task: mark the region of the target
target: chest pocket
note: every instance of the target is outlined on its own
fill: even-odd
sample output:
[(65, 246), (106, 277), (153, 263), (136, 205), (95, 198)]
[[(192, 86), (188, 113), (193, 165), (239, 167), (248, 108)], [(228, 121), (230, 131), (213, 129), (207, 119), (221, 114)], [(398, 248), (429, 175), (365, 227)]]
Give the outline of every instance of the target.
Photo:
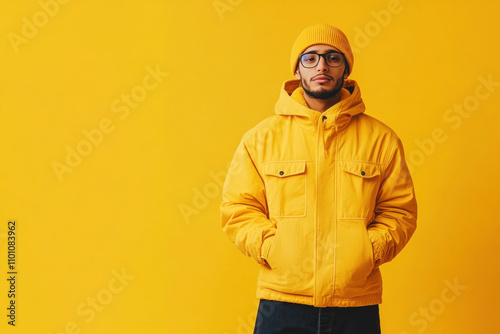
[(336, 194), (339, 194), (339, 218), (363, 218), (368, 219), (372, 217), (375, 208), (377, 195), (381, 181), (380, 166), (373, 164), (363, 162), (347, 161), (340, 161), (340, 166), (339, 189)]
[(306, 161), (290, 161), (286, 162), (272, 162), (264, 164), (262, 167), (263, 172), (269, 211), (269, 216), (280, 217), (300, 217), (305, 216), (306, 212)]

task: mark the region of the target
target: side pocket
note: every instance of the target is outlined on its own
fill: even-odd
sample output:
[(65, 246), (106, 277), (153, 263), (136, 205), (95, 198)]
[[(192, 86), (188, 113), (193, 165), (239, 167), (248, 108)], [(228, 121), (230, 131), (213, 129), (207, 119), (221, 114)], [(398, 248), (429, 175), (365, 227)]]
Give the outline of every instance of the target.
[(337, 274), (336, 279), (338, 288), (343, 291), (352, 296), (361, 291), (366, 284), (369, 276), (374, 271), (374, 262), (373, 247), (369, 237), (367, 228), (363, 220), (356, 219), (350, 220), (346, 219), (338, 220), (337, 260)]
[(302, 217), (306, 215), (306, 161), (288, 161), (284, 162), (270, 162), (262, 165), (262, 169), (264, 176), (264, 180), (269, 211), (269, 215), (273, 217)]
[(372, 270), (375, 269), (375, 262), (374, 247), (369, 236), (368, 230), (366, 231), (369, 244), (369, 246), (371, 257), (371, 266)]
[(264, 265), (260, 266), (260, 270), (258, 283), (260, 289), (265, 289), (298, 295), (312, 295), (314, 288), (314, 251), (313, 238), (310, 234), (309, 238), (301, 234), (302, 228), (298, 225), (302, 224), (294, 219), (282, 219), (277, 224), (277, 229), (270, 246), (268, 250), (266, 261), (268, 265)]

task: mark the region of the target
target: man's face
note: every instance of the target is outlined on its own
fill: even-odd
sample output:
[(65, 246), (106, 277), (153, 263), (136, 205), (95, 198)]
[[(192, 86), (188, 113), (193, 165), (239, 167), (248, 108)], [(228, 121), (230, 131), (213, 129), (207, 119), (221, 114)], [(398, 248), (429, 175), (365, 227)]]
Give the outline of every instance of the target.
[[(324, 57), (320, 57), (319, 63), (314, 68), (305, 68), (299, 60), (296, 72), (295, 73), (296, 78), (301, 80), (301, 83), (304, 90), (309, 96), (318, 99), (328, 99), (336, 95), (340, 91), (343, 86), (344, 80), (347, 79), (348, 74), (344, 73), (346, 69), (346, 60), (344, 59), (343, 64), (339, 67), (330, 67), (325, 61)], [(330, 45), (321, 44), (311, 46), (301, 53), (315, 52), (321, 54), (333, 51), (341, 52), (338, 49)]]

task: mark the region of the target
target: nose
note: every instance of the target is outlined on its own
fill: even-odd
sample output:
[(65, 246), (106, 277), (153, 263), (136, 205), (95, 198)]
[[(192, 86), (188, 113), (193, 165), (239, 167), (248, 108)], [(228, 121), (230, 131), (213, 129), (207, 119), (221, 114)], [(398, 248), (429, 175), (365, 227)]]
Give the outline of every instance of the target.
[(319, 62), (318, 63), (316, 67), (316, 70), (320, 72), (328, 72), (329, 68), (324, 57), (325, 56), (320, 56)]

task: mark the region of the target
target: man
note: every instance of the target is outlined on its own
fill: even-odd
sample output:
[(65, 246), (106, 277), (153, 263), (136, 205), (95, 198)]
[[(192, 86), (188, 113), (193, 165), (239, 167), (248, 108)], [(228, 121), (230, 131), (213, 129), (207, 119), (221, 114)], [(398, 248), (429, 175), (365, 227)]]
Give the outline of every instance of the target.
[(275, 108), (276, 115), (267, 118), (244, 135), (233, 158), (223, 189), (221, 209), (222, 229), (243, 253), (254, 258), (261, 265), (256, 293), (260, 301), (254, 333), (358, 333), (363, 334), (380, 333), (379, 305), (382, 301), (382, 281), (379, 266), (390, 261), (403, 249), (416, 229), (417, 206), (412, 182), (405, 160), (401, 140), (388, 126), (366, 114), (359, 87), (355, 81), (347, 79), (353, 68), (353, 55), (347, 38), (339, 29), (327, 24), (317, 24), (303, 30), (292, 47), (290, 68), (297, 79), (285, 81)]

